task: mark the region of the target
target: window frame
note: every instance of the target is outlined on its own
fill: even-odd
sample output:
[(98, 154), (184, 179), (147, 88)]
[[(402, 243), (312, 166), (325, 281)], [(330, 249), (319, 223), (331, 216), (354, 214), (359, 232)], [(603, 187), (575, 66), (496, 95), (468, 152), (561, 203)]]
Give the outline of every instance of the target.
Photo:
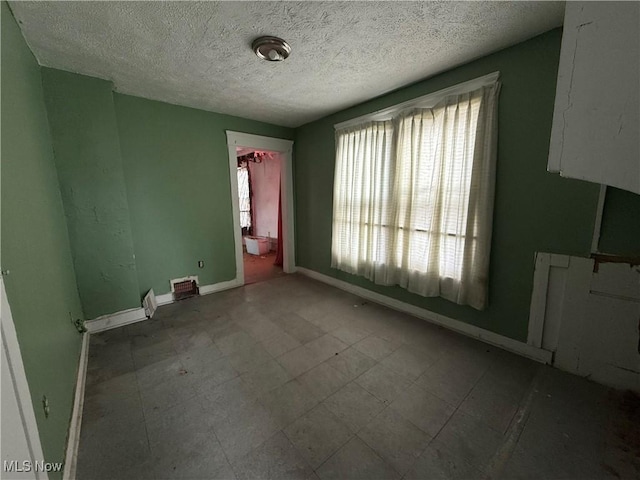
[[(487, 283), (493, 218), (495, 171), (497, 155), (497, 128), (498, 100), (501, 84), (499, 71), (451, 87), (336, 124), (336, 157), (331, 257), (331, 267), (355, 275), (362, 276), (380, 285), (396, 285), (423, 296), (440, 296), (459, 304), (468, 305), (480, 310), (486, 308), (488, 297)], [(412, 138), (422, 130), (427, 116), (405, 125), (403, 117), (429, 110), (439, 112), (442, 104), (448, 117), (447, 108), (456, 102), (457, 108), (468, 106), (467, 113), (461, 109), (462, 118), (480, 115), (483, 123), (479, 126), (476, 117), (459, 132), (455, 126), (452, 137), (442, 137), (442, 141), (451, 143), (452, 150), (445, 150), (434, 156), (443, 173), (445, 184), (433, 184), (426, 204), (414, 195), (424, 173), (420, 167), (423, 151), (414, 151), (413, 143), (399, 143), (401, 138)], [(358, 150), (368, 151), (366, 135), (375, 135), (377, 124), (392, 123), (392, 157), (365, 156), (360, 159)], [(453, 206), (451, 211), (448, 199), (456, 192), (439, 191), (451, 184), (451, 178), (466, 175), (468, 168), (470, 198), (461, 202), (473, 202), (471, 217)], [(392, 204), (380, 203), (385, 196), (385, 187), (378, 191), (379, 196), (360, 209), (353, 210), (353, 198), (349, 202), (345, 197), (359, 182), (366, 191), (373, 185), (390, 185)], [(378, 166), (390, 163), (395, 164), (395, 172), (386, 172), (379, 182), (369, 178), (370, 172), (378, 171)], [(432, 202), (437, 202), (436, 223), (418, 221)], [(390, 231), (393, 247), (379, 243), (371, 229)], [(413, 185), (409, 211), (402, 204), (408, 200), (398, 185), (399, 181)], [(475, 151), (478, 147), (475, 133), (481, 134), (480, 141), (487, 142), (489, 150), (480, 149), (478, 166)], [(472, 105), (479, 96), (489, 101), (486, 111), (480, 102), (477, 111)], [(434, 235), (444, 238), (433, 243), (421, 238)], [(389, 204), (394, 218), (384, 221)], [(433, 180), (440, 178), (439, 170), (435, 170), (432, 177), (426, 173)], [(457, 125), (458, 113), (456, 109), (453, 114)], [(419, 252), (414, 263), (413, 250)], [(413, 177), (402, 180), (409, 172)], [(439, 268), (432, 265), (445, 261)], [(444, 214), (445, 224), (438, 220)], [(461, 162), (461, 171), (457, 166), (459, 157)]]
[(334, 125), (334, 130), (340, 130), (346, 128), (358, 126), (368, 122), (379, 122), (392, 120), (396, 116), (402, 111), (413, 108), (431, 108), (448, 96), (466, 93), (484, 86), (489, 86), (499, 80), (500, 76), (500, 71), (496, 71), (486, 75), (430, 93), (398, 104), (335, 124)]

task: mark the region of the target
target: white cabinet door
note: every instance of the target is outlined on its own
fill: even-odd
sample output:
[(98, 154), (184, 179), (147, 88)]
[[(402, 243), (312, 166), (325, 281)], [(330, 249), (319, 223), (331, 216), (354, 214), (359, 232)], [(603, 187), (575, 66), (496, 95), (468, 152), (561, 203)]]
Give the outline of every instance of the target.
[(640, 2), (567, 2), (560, 60), (548, 168), (552, 172), (559, 172), (562, 176), (590, 181), (640, 193), (640, 146), (639, 127), (640, 105)]

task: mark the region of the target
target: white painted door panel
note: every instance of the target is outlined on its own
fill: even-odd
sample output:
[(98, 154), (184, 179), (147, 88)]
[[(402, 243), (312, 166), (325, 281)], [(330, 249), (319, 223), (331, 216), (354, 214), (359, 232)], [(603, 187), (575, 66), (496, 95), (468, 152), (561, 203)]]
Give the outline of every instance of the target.
[(640, 139), (639, 135), (640, 99), (640, 2), (567, 2), (560, 60), (549, 157), (548, 170), (566, 177), (580, 179), (640, 193)]
[[(0, 275), (0, 324), (2, 351), (1, 360), (1, 443), (0, 441), (2, 462), (0, 466), (0, 479), (48, 479), (47, 472), (35, 471), (35, 462), (43, 462), (43, 455), (34, 412), (19, 345), (4, 285), (4, 278)], [(5, 472), (5, 462), (17, 462), (20, 470), (28, 470), (22, 462), (30, 462), (31, 470), (20, 472), (13, 468)]]
[[(29, 448), (25, 427), (23, 423), (20, 409), (18, 403), (16, 391), (11, 373), (9, 369), (9, 364), (4, 343), (2, 341), (2, 352), (1, 383), (2, 388), (1, 401), (1, 421), (2, 435), (1, 444), (2, 456), (2, 468), (6, 462), (18, 461), (22, 467), (22, 461), (27, 460), (31, 461), (32, 457)], [(5, 472), (3, 467), (0, 474), (0, 478), (5, 479), (35, 479), (35, 472)]]
[(640, 267), (619, 263), (606, 263), (598, 265), (598, 271), (594, 273), (594, 260), (589, 258), (572, 257), (550, 260), (551, 254), (539, 253), (534, 280), (534, 292), (530, 319), (529, 344), (541, 342), (543, 349), (554, 352), (552, 365), (560, 369), (618, 388), (640, 391)]

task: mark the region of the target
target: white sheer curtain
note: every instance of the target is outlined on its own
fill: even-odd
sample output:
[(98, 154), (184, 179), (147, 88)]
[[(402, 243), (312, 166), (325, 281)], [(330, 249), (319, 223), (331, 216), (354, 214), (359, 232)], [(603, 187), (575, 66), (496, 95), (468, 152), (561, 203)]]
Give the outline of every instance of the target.
[(495, 83), (464, 94), (448, 96), (436, 106), (402, 112), (391, 121), (376, 122), (337, 131), (332, 252), (332, 267), (354, 274), (362, 275), (378, 284), (389, 285), (397, 284), (422, 296), (440, 296), (457, 303), (483, 310), (487, 305), (489, 255), (490, 251), (497, 138), (497, 101), (500, 85)]
[(392, 205), (390, 201), (392, 170), (391, 154), (393, 130), (392, 122), (372, 122), (363, 126), (345, 130), (337, 135), (337, 149), (334, 196), (332, 249), (332, 266), (347, 272), (364, 276), (373, 280), (377, 268), (385, 267), (384, 256), (390, 245), (389, 225)]

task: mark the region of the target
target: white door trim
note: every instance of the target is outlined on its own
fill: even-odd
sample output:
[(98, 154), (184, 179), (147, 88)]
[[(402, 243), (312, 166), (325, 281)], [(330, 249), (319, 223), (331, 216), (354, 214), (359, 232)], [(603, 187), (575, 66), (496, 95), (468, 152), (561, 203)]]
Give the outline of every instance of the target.
[[(3, 347), (7, 355), (8, 364), (15, 390), (16, 399), (20, 410), (21, 419), (27, 441), (30, 458), (18, 459), (14, 460), (30, 460), (33, 466), (35, 461), (42, 462), (44, 457), (31, 396), (13, 320), (5, 289), (3, 278), (0, 275), (1, 297), (0, 321)], [(34, 472), (35, 478), (40, 479), (48, 479), (47, 473), (40, 471)], [(11, 435), (11, 432), (3, 431), (3, 435)], [(3, 392), (3, 396), (9, 392)]]
[(292, 159), (293, 141), (289, 140), (262, 136), (226, 130), (229, 160), (229, 170), (232, 201), (236, 267), (236, 282), (240, 285), (244, 285), (244, 270), (242, 250), (242, 235), (239, 227), (240, 223), (237, 177), (237, 160), (236, 147), (249, 147), (264, 150), (276, 151), (282, 154), (281, 171), (281, 190), (283, 253), (283, 270), (286, 274), (295, 272), (294, 216), (293, 201), (293, 170)]
[(569, 256), (565, 255), (555, 254), (540, 252), (536, 252), (532, 295), (531, 299), (528, 329), (527, 344), (537, 348), (543, 348), (543, 342), (547, 304), (550, 272), (551, 268), (569, 268)]

